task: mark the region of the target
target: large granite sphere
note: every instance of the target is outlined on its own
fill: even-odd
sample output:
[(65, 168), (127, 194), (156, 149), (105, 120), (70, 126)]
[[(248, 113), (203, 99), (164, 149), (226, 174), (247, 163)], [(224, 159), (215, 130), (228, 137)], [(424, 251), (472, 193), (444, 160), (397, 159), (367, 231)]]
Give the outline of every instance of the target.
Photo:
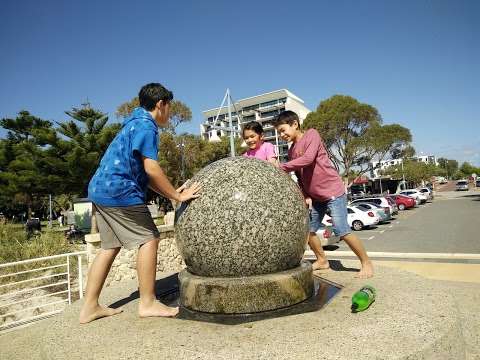
[(286, 174), (269, 163), (255, 159), (242, 157), (232, 157), (211, 163), (191, 179), (202, 184), (202, 196), (184, 205), (177, 211), (176, 228), (176, 239), (178, 248), (184, 259), (189, 272), (196, 275), (215, 277), (237, 277), (272, 273), (287, 270), (299, 266), (308, 234), (308, 213), (300, 190), (295, 182)]

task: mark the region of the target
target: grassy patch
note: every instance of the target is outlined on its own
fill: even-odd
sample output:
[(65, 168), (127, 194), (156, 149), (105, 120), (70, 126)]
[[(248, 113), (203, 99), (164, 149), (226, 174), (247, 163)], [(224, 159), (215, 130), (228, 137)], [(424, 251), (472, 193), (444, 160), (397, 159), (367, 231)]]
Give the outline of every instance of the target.
[(6, 224), (0, 226), (0, 263), (12, 262), (17, 261), (71, 252), (78, 251), (78, 246), (70, 244), (65, 239), (63, 233), (49, 230), (43, 231), (38, 236), (28, 239), (23, 228), (14, 225)]
[[(23, 228), (13, 225), (5, 224), (7, 225), (0, 225), (0, 264), (67, 253), (83, 250), (80, 246), (72, 244), (65, 240), (63, 233), (51, 230), (43, 231), (37, 236), (28, 239), (26, 234)], [(52, 275), (66, 271), (66, 265), (46, 271), (35, 272), (31, 272), (14, 276), (1, 276), (8, 274), (25, 271), (37, 268), (55, 266), (66, 262), (66, 258), (48, 260), (20, 265), (10, 266), (6, 268), (0, 269), (0, 284), (4, 284), (12, 282), (25, 280), (44, 275)], [(71, 276), (76, 276), (77, 269), (76, 266), (77, 261), (76, 258), (71, 258)], [(44, 284), (44, 281), (34, 281), (25, 285), (31, 286)], [(11, 287), (4, 287), (0, 293), (8, 292)]]

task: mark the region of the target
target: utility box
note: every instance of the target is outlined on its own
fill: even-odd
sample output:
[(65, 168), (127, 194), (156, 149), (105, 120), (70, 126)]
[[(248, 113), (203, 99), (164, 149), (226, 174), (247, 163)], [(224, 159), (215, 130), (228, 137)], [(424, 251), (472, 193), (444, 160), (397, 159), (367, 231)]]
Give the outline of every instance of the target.
[(73, 214), (74, 212), (75, 225), (81, 230), (86, 231), (90, 231), (91, 227), (91, 218), (92, 214), (93, 204), (88, 198), (78, 198), (73, 200), (73, 208), (74, 206)]

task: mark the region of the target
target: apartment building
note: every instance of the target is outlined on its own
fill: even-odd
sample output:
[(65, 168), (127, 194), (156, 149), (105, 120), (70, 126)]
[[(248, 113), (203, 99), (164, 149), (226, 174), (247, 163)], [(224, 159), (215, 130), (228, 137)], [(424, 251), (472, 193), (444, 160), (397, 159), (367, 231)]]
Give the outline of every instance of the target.
[[(241, 131), (242, 125), (251, 121), (257, 121), (262, 124), (264, 131), (265, 141), (271, 142), (276, 148), (281, 162), (287, 160), (288, 144), (278, 137), (272, 123), (272, 121), (276, 115), (285, 110), (290, 110), (297, 113), (301, 124), (310, 111), (304, 104), (304, 101), (294, 94), (286, 89), (281, 89), (274, 91), (239, 100), (234, 103), (235, 107), (231, 106), (232, 125), (234, 129)], [(229, 121), (228, 106), (203, 111), (204, 121), (200, 126), (200, 133), (203, 138), (210, 141), (218, 141), (220, 136), (229, 136), (228, 131), (212, 129), (212, 125), (223, 127), (229, 127)], [(214, 122), (218, 112), (219, 114), (216, 124)], [(236, 133), (235, 136), (240, 137), (241, 133)]]
[(438, 162), (436, 156), (432, 155), (419, 155), (421, 156), (416, 156), (412, 158), (415, 161), (424, 162), (422, 163), (437, 165), (438, 167)]
[(403, 160), (401, 159), (391, 159), (389, 160), (385, 160), (378, 162), (379, 161), (374, 161), (370, 163), (370, 178), (375, 179), (375, 178), (379, 178), (379, 174), (381, 170), (384, 170), (389, 167), (402, 164)]
[[(370, 178), (374, 179), (379, 177), (379, 172), (389, 167), (402, 164), (403, 159), (395, 159), (385, 160), (378, 162), (379, 161), (374, 161), (370, 163)], [(438, 166), (438, 162), (436, 156), (432, 155), (421, 155), (412, 157), (412, 160), (415, 161), (422, 162), (426, 164), (432, 164)]]

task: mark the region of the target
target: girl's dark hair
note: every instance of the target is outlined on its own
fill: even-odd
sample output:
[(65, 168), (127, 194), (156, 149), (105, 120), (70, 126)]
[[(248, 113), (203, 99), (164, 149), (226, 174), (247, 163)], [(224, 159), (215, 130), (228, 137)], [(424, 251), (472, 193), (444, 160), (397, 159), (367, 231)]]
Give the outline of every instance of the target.
[(245, 130), (251, 130), (258, 134), (258, 135), (262, 135), (264, 132), (263, 128), (261, 124), (255, 121), (250, 121), (252, 122), (249, 122), (243, 126), (242, 135), (243, 137)]
[(173, 100), (173, 93), (167, 89), (159, 83), (150, 83), (143, 86), (138, 94), (140, 106), (144, 108), (145, 110), (150, 111), (154, 109), (156, 104), (161, 100), (165, 102), (169, 102)]
[(273, 121), (273, 125), (276, 127), (283, 124), (287, 124), (291, 126), (295, 123), (295, 120), (299, 126), (300, 124), (299, 118), (298, 116), (295, 112), (288, 110), (285, 111), (281, 112)]

